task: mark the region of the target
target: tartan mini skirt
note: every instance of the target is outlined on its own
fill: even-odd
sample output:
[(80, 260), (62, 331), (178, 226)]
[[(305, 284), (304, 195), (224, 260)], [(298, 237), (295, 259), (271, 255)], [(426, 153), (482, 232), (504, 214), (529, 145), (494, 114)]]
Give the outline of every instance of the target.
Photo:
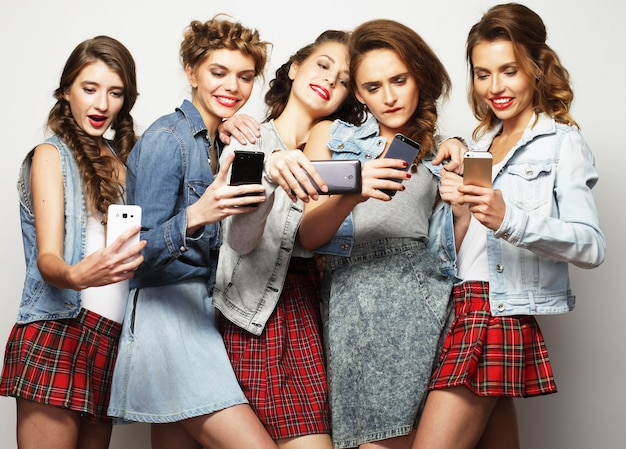
[(319, 277), (313, 258), (292, 257), (280, 298), (261, 335), (256, 336), (234, 324), (220, 314), (219, 322), (225, 345), (236, 375), (251, 406), (273, 439), (284, 439), (313, 434), (330, 434), (328, 410), (328, 391), (322, 340), (319, 287)]
[(72, 319), (38, 321), (13, 327), (6, 346), (2, 376), (0, 380), (0, 395), (11, 396), (49, 405), (61, 407), (80, 412), (85, 420), (93, 423), (112, 422), (107, 415), (112, 377), (122, 325), (82, 308), (79, 315)]
[(525, 397), (555, 393), (557, 389), (543, 336), (535, 317), (531, 315), (499, 316), (492, 316), (490, 310), (488, 282), (472, 281), (454, 285), (452, 293), (455, 310), (455, 318), (445, 340), (440, 359), (431, 379), (429, 390), (448, 388), (463, 385), (479, 396), (498, 396)]

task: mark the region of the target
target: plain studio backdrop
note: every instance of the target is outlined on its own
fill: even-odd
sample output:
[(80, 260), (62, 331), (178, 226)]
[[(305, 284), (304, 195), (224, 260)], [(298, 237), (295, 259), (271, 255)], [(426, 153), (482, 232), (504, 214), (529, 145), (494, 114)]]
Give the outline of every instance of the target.
[[(44, 126), (63, 65), (73, 48), (83, 40), (104, 33), (122, 41), (136, 58), (140, 96), (133, 111), (140, 134), (155, 118), (171, 111), (190, 95), (177, 53), (184, 29), (192, 19), (205, 20), (220, 12), (259, 30), (263, 39), (273, 44), (265, 81), (272, 79), (275, 69), (300, 47), (313, 40), (321, 31), (331, 28), (348, 30), (366, 20), (380, 17), (398, 20), (414, 28), (436, 50), (453, 79), (453, 93), (443, 109), (440, 126), (443, 134), (470, 137), (475, 121), (466, 102), (467, 75), (463, 49), (468, 30), (494, 2), (485, 0), (395, 1), (352, 0), (344, 1), (285, 2), (182, 0), (176, 2), (112, 0), (98, 3), (69, 0), (25, 0), (13, 2), (3, 1), (0, 17), (1, 84), (3, 88), (0, 124), (3, 160), (0, 166), (1, 233), (5, 240), (0, 281), (2, 288), (2, 310), (0, 314), (0, 345), (2, 351), (18, 309), (24, 273), (16, 181), (21, 160), (44, 136)], [(539, 318), (552, 359), (559, 392), (552, 396), (517, 400), (522, 447), (537, 449), (617, 449), (626, 447), (623, 429), (625, 395), (624, 319), (626, 306), (620, 284), (624, 264), (618, 260), (626, 250), (624, 234), (624, 120), (626, 59), (621, 45), (626, 39), (626, 5), (618, 0), (533, 0), (524, 2), (543, 18), (548, 30), (548, 42), (557, 52), (570, 73), (575, 95), (573, 114), (594, 153), (600, 177), (594, 193), (608, 247), (606, 262), (596, 270), (571, 269), (572, 286), (578, 302), (574, 313)], [(110, 448), (150, 448), (148, 425), (134, 424), (115, 427)], [(0, 449), (15, 448), (15, 399), (0, 397)], [(266, 86), (260, 81), (244, 111), (261, 119), (264, 112), (262, 99)]]

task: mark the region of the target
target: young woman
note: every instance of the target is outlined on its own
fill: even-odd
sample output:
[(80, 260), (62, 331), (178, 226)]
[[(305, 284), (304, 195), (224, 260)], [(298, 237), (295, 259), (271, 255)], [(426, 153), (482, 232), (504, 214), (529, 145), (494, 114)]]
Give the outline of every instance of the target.
[[(54, 134), (27, 155), (21, 168), (18, 183), (21, 222), (27, 273), (17, 322), (9, 335), (0, 385), (0, 394), (17, 397), (17, 440), (19, 448), (108, 448), (111, 432), (111, 419), (106, 416), (112, 375), (128, 292), (128, 281), (142, 260), (143, 241), (121, 252), (122, 245), (140, 229), (131, 228), (105, 249), (105, 241), (108, 205), (124, 202), (125, 182), (125, 161), (136, 139), (131, 110), (138, 95), (134, 60), (128, 50), (118, 41), (106, 36), (98, 36), (79, 44), (69, 56), (54, 95), (56, 102), (49, 114), (47, 126)], [(111, 141), (103, 137), (108, 129), (115, 131)]]
[[(450, 88), (450, 80), (439, 59), (419, 35), (401, 23), (389, 20), (374, 20), (362, 24), (353, 31), (350, 41), (350, 73), (357, 98), (367, 107), (371, 117), (359, 127), (341, 121), (323, 122), (314, 128), (305, 148), (305, 154), (311, 159), (359, 159), (363, 162), (361, 194), (328, 196), (306, 204), (299, 234), (303, 247), (327, 254), (322, 290), (324, 333), (327, 354), (332, 437), (336, 448), (366, 447), (409, 448), (420, 408), (449, 314), (449, 295), (452, 283), (441, 266), (445, 259), (447, 268), (453, 268), (453, 242), (451, 216), (437, 199), (438, 171), (431, 171), (423, 161), (432, 159), (437, 117), (437, 102)], [(408, 173), (401, 169), (408, 168), (404, 161), (384, 157), (396, 133), (401, 133), (421, 144), (421, 151), (411, 164)], [(435, 245), (445, 241), (446, 248), (437, 248), (437, 256), (426, 246), (430, 227), (438, 232), (429, 239)], [(439, 222), (429, 225), (435, 208), (440, 219), (449, 217), (447, 229)], [(383, 189), (397, 192), (393, 199)]]
[(311, 44), (300, 49), (278, 69), (266, 95), (269, 110), (267, 121), (261, 125), (259, 139), (244, 146), (234, 141), (224, 149), (223, 159), (235, 150), (262, 151), (267, 155), (265, 181), (267, 199), (254, 213), (231, 217), (224, 222), (225, 241), (221, 248), (214, 299), (221, 312), (220, 322), (226, 347), (238, 379), (254, 410), (280, 447), (332, 449), (328, 416), (327, 387), (319, 311), (319, 279), (312, 253), (303, 249), (296, 235), (303, 210), (303, 203), (289, 187), (284, 191), (277, 183), (292, 183), (304, 193), (297, 180), (301, 179), (314, 197), (318, 198), (303, 169), (315, 173), (309, 161), (299, 149), (304, 145), (314, 124), (323, 119), (339, 117), (357, 124), (361, 119), (362, 109), (351, 93), (347, 45), (349, 33), (328, 29)]
[(128, 420), (152, 423), (152, 448), (223, 448), (240, 447), (277, 448), (249, 406), (233, 372), (218, 329), (211, 297), (221, 237), (220, 222), (227, 215), (247, 213), (254, 209), (249, 205), (264, 201), (262, 185), (228, 186), (227, 173), (233, 158), (229, 156), (217, 173), (217, 151), (215, 147), (218, 124), (241, 108), (250, 97), (256, 77), (263, 71), (267, 58), (267, 44), (261, 40), (257, 31), (217, 17), (206, 22), (192, 21), (186, 30), (180, 51), (182, 63), (192, 89), (191, 101), (185, 100), (175, 112), (160, 118), (146, 130), (132, 151), (128, 161), (128, 198), (143, 209), (143, 235), (149, 242), (145, 250), (145, 260), (132, 284), (114, 377), (109, 414)]
[(568, 263), (584, 268), (594, 268), (604, 261), (605, 244), (591, 190), (598, 180), (593, 156), (569, 111), (573, 96), (568, 73), (553, 50), (546, 43), (546, 29), (540, 17), (525, 6), (512, 3), (494, 6), (472, 27), (467, 40), (467, 58), (472, 78), (470, 100), (473, 111), (480, 122), (474, 133), (471, 149), (490, 152), (493, 156), (493, 189), (463, 184), (459, 176), (447, 172), (442, 179), (442, 197), (454, 203), (455, 226), (459, 235), (464, 235), (458, 255), (458, 276), (463, 280), (452, 289), (456, 318), (446, 338), (440, 362), (432, 378), (431, 388), (413, 448), (481, 448), (516, 449), (519, 443), (513, 398), (549, 394), (557, 391), (545, 343), (534, 315), (563, 313), (574, 309), (574, 298), (569, 286)]

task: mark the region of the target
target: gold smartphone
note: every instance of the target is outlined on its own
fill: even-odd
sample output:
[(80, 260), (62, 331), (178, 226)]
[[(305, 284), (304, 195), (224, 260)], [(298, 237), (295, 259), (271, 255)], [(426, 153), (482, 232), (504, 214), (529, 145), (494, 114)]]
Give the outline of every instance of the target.
[(464, 168), (463, 183), (467, 185), (473, 185), (483, 187), (491, 188), (492, 184), (492, 154), (485, 151), (470, 151), (465, 153), (464, 158)]

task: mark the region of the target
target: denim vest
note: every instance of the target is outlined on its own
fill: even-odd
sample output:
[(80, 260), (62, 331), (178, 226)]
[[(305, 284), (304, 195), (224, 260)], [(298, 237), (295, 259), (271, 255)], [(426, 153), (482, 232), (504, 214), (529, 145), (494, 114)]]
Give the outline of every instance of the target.
[[(34, 150), (31, 150), (22, 163), (17, 184), (20, 204), (20, 216), (26, 268), (26, 273), (21, 302), (18, 312), (17, 323), (23, 324), (39, 320), (51, 320), (73, 318), (78, 315), (81, 305), (81, 292), (70, 289), (59, 289), (45, 282), (37, 266), (38, 250), (36, 238), (35, 221), (31, 191), (31, 169)], [(56, 147), (59, 153), (63, 178), (65, 218), (64, 226), (63, 259), (69, 265), (74, 265), (84, 257), (86, 233), (86, 208), (83, 195), (80, 172), (70, 148), (59, 136), (55, 135), (44, 142)]]
[(206, 224), (192, 236), (187, 236), (187, 207), (199, 199), (214, 179), (210, 165), (210, 142), (206, 126), (199, 112), (191, 102), (185, 99), (181, 106), (172, 113), (157, 119), (143, 134), (131, 152), (127, 162), (127, 200), (129, 204), (136, 204), (142, 206), (142, 225), (141, 238), (147, 240), (147, 245), (143, 251), (144, 261), (129, 284), (131, 288), (148, 287), (170, 284), (182, 280), (201, 277), (207, 279), (209, 290), (213, 289), (217, 259), (217, 250), (221, 243), (220, 223)]
[[(331, 136), (328, 146), (332, 154), (332, 159), (344, 160), (349, 159), (357, 159), (364, 162), (377, 158), (385, 149), (386, 139), (379, 135), (379, 125), (374, 117), (370, 116), (364, 124), (357, 126), (338, 120), (334, 122), (331, 128)], [(442, 273), (455, 279), (456, 271), (456, 257), (452, 211), (450, 205), (440, 200), (434, 209), (429, 224), (429, 240), (427, 246), (440, 260)], [(331, 240), (316, 250), (317, 253), (349, 257), (354, 244), (354, 227), (352, 213), (350, 213), (343, 222)], [(430, 161), (422, 158), (422, 164), (438, 177), (440, 177), (441, 166), (434, 166)]]
[[(600, 227), (592, 190), (598, 179), (593, 154), (577, 129), (557, 122), (544, 113), (532, 118), (520, 140), (507, 155), (493, 182), (493, 188), (501, 190), (506, 206), (503, 222), (496, 231), (487, 230), (487, 243), (491, 310), (493, 315), (544, 314), (556, 314), (571, 311), (575, 305), (575, 298), (571, 291), (568, 270), (569, 263), (582, 268), (592, 268), (601, 264), (605, 256), (605, 239)], [(473, 150), (487, 151), (502, 125), (495, 127), (478, 141), (470, 145)]]

